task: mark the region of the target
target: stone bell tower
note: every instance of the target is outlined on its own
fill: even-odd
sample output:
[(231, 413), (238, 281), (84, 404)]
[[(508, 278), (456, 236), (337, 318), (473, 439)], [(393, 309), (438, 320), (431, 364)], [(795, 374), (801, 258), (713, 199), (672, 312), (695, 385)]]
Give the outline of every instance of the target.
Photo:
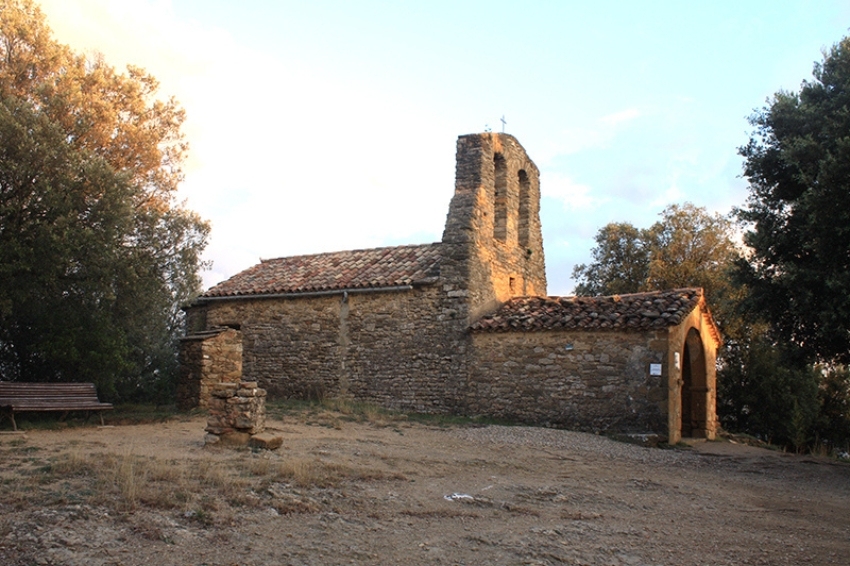
[(466, 315), (469, 323), (494, 310), (502, 303), (515, 296), (546, 295), (545, 266), (539, 213), (540, 205), (539, 171), (515, 137), (502, 133), (484, 133), (460, 136), (457, 141), (455, 194), (451, 202), (443, 237), (441, 276), (450, 292), (466, 298)]

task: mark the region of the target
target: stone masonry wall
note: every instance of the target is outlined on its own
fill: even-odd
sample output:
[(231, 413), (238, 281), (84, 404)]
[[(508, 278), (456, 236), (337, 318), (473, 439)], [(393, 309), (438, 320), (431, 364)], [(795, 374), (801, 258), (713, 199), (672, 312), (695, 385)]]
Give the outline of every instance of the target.
[(238, 300), (216, 301), (203, 305), (209, 325), (239, 325), (244, 348), (243, 379), (257, 382), (273, 398), (347, 397), (371, 401), (393, 409), (438, 412), (458, 411), (459, 392), (464, 385), (469, 337), (454, 305), (457, 299), (441, 285), (431, 285), (407, 291), (339, 294), (291, 299)]
[[(545, 424), (589, 431), (652, 432), (667, 436), (667, 331), (625, 333), (603, 332), (559, 332), (477, 333), (473, 335), (473, 362), (467, 403), (472, 413), (532, 423)], [(650, 364), (662, 364), (662, 376), (650, 376)]]
[[(583, 332), (468, 333), (447, 304), (447, 292), (439, 285), (401, 292), (320, 296), (311, 298), (213, 302), (205, 306), (210, 324), (239, 324), (245, 348), (242, 380), (256, 382), (274, 398), (347, 397), (399, 410), (480, 415), (585, 430), (667, 434), (668, 331), (623, 333)], [(662, 364), (662, 376), (650, 376), (649, 364)]]

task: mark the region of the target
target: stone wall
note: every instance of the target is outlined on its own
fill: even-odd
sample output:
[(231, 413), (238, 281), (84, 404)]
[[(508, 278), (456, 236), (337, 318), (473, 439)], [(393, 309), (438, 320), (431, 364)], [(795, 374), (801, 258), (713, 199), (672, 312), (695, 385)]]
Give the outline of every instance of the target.
[(207, 408), (212, 388), (219, 383), (238, 383), (242, 377), (242, 360), (243, 350), (241, 332), (232, 328), (219, 327), (195, 333), (182, 338), (180, 346), (180, 376), (176, 394), (178, 407), (185, 410), (196, 407)]
[(338, 294), (293, 298), (211, 301), (202, 306), (207, 323), (214, 326), (239, 325), (243, 346), (243, 379), (257, 382), (274, 398), (348, 397), (373, 401), (389, 408), (427, 412), (445, 412), (458, 410), (459, 391), (464, 385), (469, 337), (454, 305), (458, 298), (439, 284), (402, 291)]
[[(473, 361), (468, 396), (469, 409), (474, 413), (525, 422), (567, 427), (575, 430), (630, 432), (653, 432), (667, 436), (667, 357), (668, 334), (666, 330), (649, 332), (557, 332), (474, 333), (473, 338)], [(662, 375), (650, 376), (650, 364), (661, 364)]]
[[(611, 333), (601, 332), (560, 332), (469, 333), (447, 306), (448, 292), (441, 286), (434, 285), (406, 291), (377, 293), (329, 295), (295, 299), (233, 300), (207, 303), (205, 315), (211, 325), (239, 325), (244, 347), (243, 378), (267, 390), (272, 398), (346, 397), (375, 403), (391, 409), (436, 413), (476, 414), (527, 422), (595, 431), (654, 432), (667, 436), (668, 331)], [(650, 364), (661, 364), (662, 375), (650, 376)]]

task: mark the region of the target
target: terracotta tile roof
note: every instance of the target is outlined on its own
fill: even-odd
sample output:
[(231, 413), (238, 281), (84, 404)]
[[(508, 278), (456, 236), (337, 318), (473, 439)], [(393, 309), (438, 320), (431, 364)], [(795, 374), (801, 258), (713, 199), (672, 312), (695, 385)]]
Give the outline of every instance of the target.
[(703, 294), (702, 289), (689, 288), (675, 290), (597, 297), (519, 297), (511, 299), (492, 315), (485, 316), (471, 326), (472, 331), (493, 332), (564, 330), (644, 330), (659, 329), (677, 325), (697, 307)]
[(209, 289), (202, 297), (222, 297), (292, 293), (300, 293), (335, 290), (377, 288), (434, 282), (439, 275), (440, 255), (440, 243), (421, 245), (410, 245), (287, 257), (265, 260), (254, 266)]

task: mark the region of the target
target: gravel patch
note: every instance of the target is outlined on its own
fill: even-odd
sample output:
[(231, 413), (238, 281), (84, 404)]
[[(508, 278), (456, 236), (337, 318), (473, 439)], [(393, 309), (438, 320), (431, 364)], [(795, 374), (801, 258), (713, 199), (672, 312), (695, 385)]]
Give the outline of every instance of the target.
[(682, 466), (693, 467), (709, 464), (708, 460), (696, 453), (681, 449), (669, 449), (649, 448), (612, 439), (604, 436), (588, 433), (538, 427), (489, 425), (485, 427), (454, 429), (449, 433), (463, 440), (474, 443), (491, 443), (501, 445), (519, 445), (558, 450), (590, 457), (614, 461), (628, 461), (669, 466)]

